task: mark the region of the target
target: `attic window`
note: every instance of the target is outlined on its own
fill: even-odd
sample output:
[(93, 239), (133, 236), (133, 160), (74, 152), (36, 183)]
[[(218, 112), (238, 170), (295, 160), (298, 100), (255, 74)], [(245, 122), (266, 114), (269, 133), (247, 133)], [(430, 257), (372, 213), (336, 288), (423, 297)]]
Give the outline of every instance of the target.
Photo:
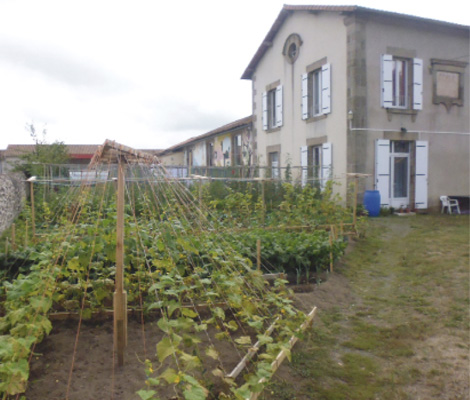
[(291, 64), (295, 62), (299, 55), (300, 47), (302, 45), (302, 41), (299, 35), (297, 34), (291, 34), (286, 40), (283, 50), (283, 54), (287, 61)]
[(288, 56), (290, 60), (294, 60), (296, 58), (297, 54), (297, 45), (295, 43), (291, 43), (289, 47)]

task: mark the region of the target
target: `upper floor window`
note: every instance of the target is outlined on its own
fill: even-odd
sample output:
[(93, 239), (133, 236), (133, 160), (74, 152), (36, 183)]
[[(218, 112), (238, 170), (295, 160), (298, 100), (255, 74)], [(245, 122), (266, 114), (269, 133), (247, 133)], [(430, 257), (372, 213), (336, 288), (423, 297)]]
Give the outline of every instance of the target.
[(269, 130), (283, 126), (283, 89), (282, 85), (278, 85), (273, 88), (267, 89), (269, 90), (263, 93), (262, 103), (263, 107), (262, 114), (263, 130)]
[(316, 63), (311, 65), (313, 66), (309, 72), (302, 75), (302, 119), (306, 120), (312, 117), (320, 116), (331, 112), (331, 64), (325, 63), (322, 65), (317, 65), (320, 63)]
[(422, 110), (423, 94), (423, 60), (416, 58), (410, 59), (397, 57), (387, 54), (382, 55), (381, 70), (381, 101), (382, 107), (387, 108), (407, 109)]

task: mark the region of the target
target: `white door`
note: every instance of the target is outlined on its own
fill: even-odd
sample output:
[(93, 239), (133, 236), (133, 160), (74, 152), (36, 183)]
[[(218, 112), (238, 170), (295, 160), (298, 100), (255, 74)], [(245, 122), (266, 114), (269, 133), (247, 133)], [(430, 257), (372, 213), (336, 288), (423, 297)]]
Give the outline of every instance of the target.
[(410, 147), (410, 141), (391, 141), (390, 164), (390, 205), (395, 208), (408, 208), (410, 205)]

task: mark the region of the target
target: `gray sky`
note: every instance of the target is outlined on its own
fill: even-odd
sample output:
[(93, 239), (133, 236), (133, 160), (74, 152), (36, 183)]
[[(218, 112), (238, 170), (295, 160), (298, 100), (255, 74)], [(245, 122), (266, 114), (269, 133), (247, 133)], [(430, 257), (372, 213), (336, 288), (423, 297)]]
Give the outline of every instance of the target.
[(352, 4), (464, 24), (470, 24), (468, 8), (463, 9), (464, 0), (433, 1), (423, 2), (406, 0), (384, 1), (332, 1), (238, 0), (234, 1), (214, 0), (159, 0), (0, 0), (0, 150), (10, 144), (33, 144), (24, 126), (32, 122), (39, 130), (46, 126), (48, 143), (57, 140), (70, 144), (101, 144), (108, 138), (136, 148), (165, 148), (196, 135), (209, 131), (251, 113), (251, 82), (239, 79), (284, 4)]

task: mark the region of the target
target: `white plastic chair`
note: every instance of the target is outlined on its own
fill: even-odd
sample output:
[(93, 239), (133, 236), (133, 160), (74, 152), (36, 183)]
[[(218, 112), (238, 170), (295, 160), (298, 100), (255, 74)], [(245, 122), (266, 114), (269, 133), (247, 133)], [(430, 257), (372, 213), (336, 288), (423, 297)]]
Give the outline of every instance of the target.
[(440, 196), (440, 200), (442, 204), (441, 213), (445, 213), (444, 212), (447, 207), (447, 212), (448, 214), (452, 214), (452, 208), (454, 207), (456, 210), (458, 214), (460, 214), (459, 201), (455, 199), (451, 199), (447, 196)]

